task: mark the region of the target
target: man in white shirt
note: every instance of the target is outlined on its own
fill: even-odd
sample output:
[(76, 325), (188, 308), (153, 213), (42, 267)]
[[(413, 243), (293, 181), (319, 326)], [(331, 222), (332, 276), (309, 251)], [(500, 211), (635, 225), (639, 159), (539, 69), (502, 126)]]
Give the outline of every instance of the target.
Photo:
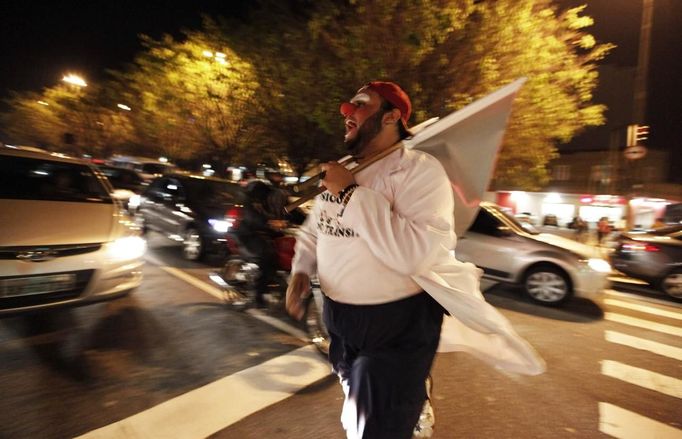
[[(346, 398), (341, 419), (349, 438), (410, 438), (426, 398), (425, 383), (439, 342), (444, 309), (414, 281), (415, 277), (430, 270), (441, 253), (454, 247), (453, 200), (451, 185), (441, 164), (429, 154), (400, 148), (355, 175), (337, 163), (331, 162), (321, 166), (326, 174), (322, 182), (328, 190), (319, 196), (298, 237), (291, 281), (287, 293), (287, 311), (298, 320), (303, 316), (302, 298), (309, 294), (309, 278), (317, 273), (325, 296), (324, 317), (331, 339), (329, 359), (343, 386)], [(341, 106), (346, 128), (345, 144), (359, 162), (390, 147), (409, 135), (407, 124), (411, 111), (410, 99), (399, 86), (390, 82), (371, 82), (361, 88), (351, 100)]]

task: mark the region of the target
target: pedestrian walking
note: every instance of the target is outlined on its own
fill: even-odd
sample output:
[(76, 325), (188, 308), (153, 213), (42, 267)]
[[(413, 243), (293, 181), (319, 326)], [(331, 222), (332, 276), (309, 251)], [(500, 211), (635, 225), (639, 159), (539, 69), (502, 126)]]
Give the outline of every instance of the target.
[(655, 230), (658, 229), (666, 227), (667, 224), (665, 223), (664, 218), (658, 217), (657, 217), (655, 221), (652, 225), (651, 228)]
[(579, 216), (577, 216), (572, 219), (571, 226), (575, 231), (575, 237), (578, 242), (584, 242), (586, 233), (588, 230), (588, 223)]
[(601, 217), (597, 224), (597, 228), (598, 246), (602, 246), (605, 238), (609, 235), (611, 231), (611, 227), (608, 221), (608, 217)]
[[(454, 204), (451, 184), (440, 162), (426, 153), (400, 148), (375, 162), (355, 175), (336, 162), (323, 164), (325, 192), (319, 196), (298, 237), (286, 305), (289, 313), (299, 320), (303, 315), (303, 299), (309, 292), (310, 277), (317, 274), (324, 297), (323, 317), (330, 336), (329, 358), (333, 370), (339, 377), (346, 397), (341, 416), (342, 424), (349, 438), (411, 438), (427, 397), (425, 385), (439, 343), (444, 312), (448, 312), (466, 325), (457, 333), (469, 339), (456, 342), (457, 346), (508, 370), (533, 374), (542, 372), (544, 365), (531, 348), (515, 334), (505, 319), (483, 300), (478, 287), (480, 272), (475, 266), (456, 261), (450, 252), (455, 244), (453, 213)], [(347, 150), (361, 163), (410, 135), (407, 124), (412, 110), (409, 96), (393, 82), (371, 82), (361, 88), (350, 101), (341, 105), (346, 130), (344, 140)]]

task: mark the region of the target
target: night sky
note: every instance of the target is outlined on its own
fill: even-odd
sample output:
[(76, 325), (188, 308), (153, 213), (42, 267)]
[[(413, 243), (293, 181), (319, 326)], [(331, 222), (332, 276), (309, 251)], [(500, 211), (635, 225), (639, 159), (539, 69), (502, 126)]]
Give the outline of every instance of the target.
[[(157, 37), (166, 32), (177, 36), (182, 28), (196, 28), (200, 26), (202, 12), (212, 16), (243, 17), (249, 0), (176, 2), (148, 1), (70, 1), (34, 2), (26, 1), (3, 1), (0, 10), (0, 97), (5, 98), (11, 90), (36, 90), (56, 84), (66, 71), (75, 71), (85, 76), (88, 81), (94, 81), (104, 76), (105, 69), (119, 69), (129, 62), (140, 48), (138, 34), (145, 34)], [(649, 94), (648, 119), (652, 126), (651, 141), (654, 147), (671, 148), (682, 152), (680, 145), (682, 134), (682, 92), (682, 0), (655, 0), (651, 61), (649, 75)], [(604, 62), (621, 67), (636, 65), (642, 0), (556, 0), (560, 6), (569, 6), (588, 3), (587, 14), (595, 18), (596, 25), (590, 30), (600, 42), (611, 42), (619, 45)], [(578, 140), (589, 138), (589, 131)]]
[(166, 33), (180, 37), (180, 30), (186, 28), (192, 29), (200, 27), (202, 12), (212, 16), (222, 15), (227, 17), (238, 16), (243, 13), (248, 0), (233, 0), (165, 2), (156, 0), (132, 1), (128, 0), (54, 1), (8, 0), (0, 5), (0, 97), (6, 97), (8, 90), (40, 89), (58, 83), (66, 71), (80, 72), (89, 82), (105, 76), (105, 69), (119, 69), (129, 63), (141, 48), (138, 36), (144, 34), (157, 38)]

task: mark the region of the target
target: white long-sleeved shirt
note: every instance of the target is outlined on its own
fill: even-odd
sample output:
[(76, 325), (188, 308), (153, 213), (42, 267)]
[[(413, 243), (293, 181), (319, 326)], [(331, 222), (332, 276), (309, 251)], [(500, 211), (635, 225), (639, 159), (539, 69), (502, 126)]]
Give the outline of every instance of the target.
[(354, 304), (379, 304), (397, 300), (425, 290), (451, 314), (444, 322), (439, 351), (467, 351), (493, 366), (511, 372), (534, 375), (545, 371), (545, 363), (533, 348), (515, 332), (508, 320), (486, 301), (480, 291), (480, 278), (482, 271), (472, 264), (456, 260), (452, 251), (455, 245), (452, 185), (439, 162), (427, 154), (412, 150), (398, 150), (357, 174), (356, 179), (359, 185), (343, 213), (341, 204), (328, 191), (319, 196), (298, 237), (292, 271), (318, 275), (323, 290), (332, 300)]
[(411, 277), (429, 268), (440, 248), (450, 249), (454, 247), (455, 237), (453, 230), (453, 198), (450, 183), (441, 164), (432, 156), (418, 151), (401, 149), (376, 162), (355, 176), (358, 186), (345, 209), (331, 193), (325, 192), (318, 197), (312, 210), (297, 239), (296, 256), (293, 263), (293, 271), (312, 275), (317, 271), (322, 289), (328, 297), (338, 302), (354, 304), (377, 304), (400, 300), (423, 290)]

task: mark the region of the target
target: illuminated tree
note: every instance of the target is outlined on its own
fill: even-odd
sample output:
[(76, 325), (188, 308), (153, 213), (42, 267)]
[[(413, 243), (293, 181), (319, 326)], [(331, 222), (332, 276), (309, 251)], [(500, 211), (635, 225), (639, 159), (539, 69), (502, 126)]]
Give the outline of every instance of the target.
[(39, 93), (33, 92), (13, 93), (7, 102), (10, 110), (2, 116), (6, 132), (14, 143), (43, 147), (47, 149), (79, 155), (84, 154), (106, 157), (116, 148), (132, 140), (132, 127), (127, 113), (116, 106), (116, 100), (105, 91), (107, 87), (98, 87), (92, 84), (85, 88), (60, 83)]
[(178, 41), (167, 35), (158, 40), (143, 36), (144, 51), (136, 57), (134, 64), (127, 72), (119, 75), (119, 81), (128, 87), (131, 99), (136, 100), (139, 111), (135, 112), (134, 121), (140, 142), (157, 153), (161, 153), (177, 159), (195, 156), (218, 156), (228, 162), (239, 157), (249, 143), (250, 131), (245, 122), (255, 108), (252, 98), (258, 86), (252, 67), (227, 46), (223, 35), (212, 21), (207, 19), (201, 31), (186, 32), (184, 38)]
[(421, 83), (435, 85), (428, 88), (427, 101), (422, 101), (422, 105), (434, 112), (458, 107), (503, 85), (518, 77), (525, 76), (528, 80), (517, 99), (496, 170), (495, 181), (497, 188), (537, 189), (548, 180), (546, 163), (556, 156), (556, 142), (567, 142), (585, 127), (602, 124), (605, 106), (592, 103), (592, 93), (597, 84), (598, 77), (596, 61), (604, 57), (613, 46), (609, 44), (596, 44), (594, 38), (582, 30), (592, 24), (592, 19), (581, 15), (583, 6), (559, 13), (549, 0), (507, 0), (478, 3), (468, 22), (462, 39), (444, 45), (454, 44), (457, 56), (448, 60), (445, 51), (437, 50), (425, 64), (432, 65), (433, 61), (450, 61), (437, 77)]
[[(591, 18), (582, 15), (583, 7), (560, 12), (550, 0), (326, 0), (256, 0), (247, 21), (238, 23), (205, 19), (202, 29), (185, 32), (181, 40), (166, 36), (156, 40), (143, 36), (144, 49), (125, 73), (115, 73), (116, 81), (105, 86), (111, 96), (89, 90), (76, 98), (58, 87), (41, 95), (56, 105), (38, 109), (35, 95), (16, 96), (11, 99), (13, 131), (52, 145), (65, 133), (75, 134), (76, 146), (104, 150), (111, 145), (137, 145), (138, 151), (176, 158), (218, 158), (224, 162), (288, 159), (300, 173), (315, 161), (335, 158), (342, 154), (343, 124), (337, 110), (339, 103), (353, 95), (357, 87), (373, 79), (389, 79), (400, 83), (412, 97), (415, 110), (413, 124), (434, 116), (443, 116), (521, 76), (529, 78), (516, 101), (494, 179), (498, 188), (537, 189), (547, 181), (546, 163), (556, 156), (556, 142), (566, 142), (587, 126), (603, 124), (604, 106), (592, 103), (592, 93), (597, 83), (596, 64), (613, 46), (597, 43), (584, 29), (592, 24)], [(132, 105), (133, 111), (123, 115), (110, 109), (113, 96)]]
[[(613, 46), (595, 44), (594, 38), (582, 30), (593, 21), (581, 15), (582, 7), (559, 13), (549, 0), (504, 0), (475, 2), (471, 0), (376, 0), (368, 2), (347, 1), (314, 2), (297, 1), (265, 3), (270, 19), (258, 28), (262, 54), (257, 64), (263, 78), (272, 82), (270, 89), (277, 90), (281, 110), (269, 115), (282, 126), (296, 128), (288, 139), (288, 151), (313, 151), (295, 144), (307, 141), (296, 137), (306, 136), (317, 141), (316, 132), (323, 132), (330, 138), (341, 139), (341, 123), (335, 109), (340, 101), (352, 95), (358, 86), (372, 79), (391, 79), (401, 84), (412, 96), (415, 110), (414, 123), (433, 116), (442, 116), (521, 76), (529, 78), (518, 99), (497, 167), (496, 180), (497, 186), (536, 189), (547, 180), (546, 163), (556, 155), (555, 143), (567, 141), (586, 126), (602, 124), (604, 107), (592, 103), (592, 92), (597, 82), (596, 62)], [(305, 25), (291, 26), (293, 20), (303, 21)], [(270, 102), (279, 102), (276, 95)]]

